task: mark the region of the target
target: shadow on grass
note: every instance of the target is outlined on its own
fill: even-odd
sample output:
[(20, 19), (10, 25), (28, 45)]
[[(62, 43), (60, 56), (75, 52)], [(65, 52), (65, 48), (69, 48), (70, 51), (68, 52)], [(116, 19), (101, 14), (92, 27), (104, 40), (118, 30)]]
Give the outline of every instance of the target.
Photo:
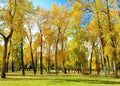
[(94, 80), (84, 79), (80, 79), (72, 80), (69, 79), (65, 81), (72, 82), (81, 82), (93, 84), (120, 84), (120, 82), (114, 81), (101, 80)]
[(101, 80), (97, 79), (99, 80), (95, 79), (94, 80), (94, 76), (93, 79), (90, 79), (88, 76), (88, 79), (80, 78), (65, 78), (67, 77), (60, 78), (56, 78), (51, 76), (51, 77), (48, 78), (44, 77), (34, 77), (36, 78), (32, 77), (27, 77), (23, 78), (25, 77), (19, 78), (12, 78), (2, 79), (0, 80), (7, 81), (5, 80), (10, 81), (18, 81), (29, 80), (32, 81), (37, 80), (41, 81), (39, 80), (47, 82), (47, 81), (51, 82), (51, 84), (56, 83), (60, 83), (67, 82), (65, 83), (74, 82), (79, 83), (79, 82), (91, 84), (120, 84), (120, 82), (116, 81), (113, 81), (111, 80), (112, 81), (106, 80), (99, 79)]

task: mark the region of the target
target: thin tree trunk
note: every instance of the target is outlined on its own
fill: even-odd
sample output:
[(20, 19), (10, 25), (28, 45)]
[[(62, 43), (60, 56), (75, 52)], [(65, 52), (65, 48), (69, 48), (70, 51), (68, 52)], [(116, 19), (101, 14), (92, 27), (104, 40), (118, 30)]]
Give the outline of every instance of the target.
[(37, 52), (37, 47), (36, 49), (36, 60), (35, 59), (36, 65), (36, 73), (37, 71), (37, 66), (38, 62), (37, 61), (38, 61), (37, 56), (38, 55)]
[(93, 53), (93, 49), (92, 49), (90, 61), (90, 74), (92, 74), (92, 61)]
[(21, 37), (21, 57), (22, 69), (22, 75), (25, 75), (24, 63), (24, 59), (23, 56), (24, 58), (23, 47), (23, 39)]
[(36, 70), (33, 57), (32, 45), (30, 41), (30, 47), (31, 55), (32, 63), (32, 67), (34, 72), (34, 76), (36, 74)]
[(30, 39), (28, 39), (29, 41), (30, 47), (30, 51), (32, 63), (32, 68), (35, 76), (36, 73), (36, 70), (34, 60), (33, 56), (32, 43), (32, 35), (31, 26), (29, 27)]
[(110, 62), (108, 57), (107, 55), (107, 59), (108, 67), (108, 75), (110, 75)]
[(104, 58), (104, 71), (105, 77), (107, 77), (107, 73), (106, 62), (106, 58)]
[(42, 50), (42, 46), (43, 48), (42, 41), (42, 29), (41, 31), (41, 43), (40, 48), (41, 46), (40, 57), (40, 73), (42, 76), (43, 72), (43, 63)]
[(14, 72), (14, 61), (12, 57), (12, 63), (11, 61), (12, 65), (11, 63), (12, 67), (12, 72)]
[(10, 51), (9, 52), (7, 58), (6, 68), (6, 72), (8, 72), (9, 64), (9, 63)]
[(65, 63), (64, 50), (64, 45), (63, 47), (64, 44), (62, 40), (62, 53), (63, 63), (62, 61), (63, 65), (63, 70), (64, 74), (68, 73), (66, 71)]
[(49, 44), (49, 53), (48, 64), (48, 73), (50, 73), (50, 52), (51, 54), (50, 49), (51, 46)]
[[(96, 69), (98, 76), (100, 72), (99, 65), (99, 58), (97, 54), (96, 56)], [(96, 55), (98, 52), (95, 52)]]
[(55, 66), (56, 74), (58, 74), (58, 69), (57, 60), (57, 56), (58, 46), (57, 48), (58, 44), (58, 41), (56, 41), (56, 45), (55, 56)]

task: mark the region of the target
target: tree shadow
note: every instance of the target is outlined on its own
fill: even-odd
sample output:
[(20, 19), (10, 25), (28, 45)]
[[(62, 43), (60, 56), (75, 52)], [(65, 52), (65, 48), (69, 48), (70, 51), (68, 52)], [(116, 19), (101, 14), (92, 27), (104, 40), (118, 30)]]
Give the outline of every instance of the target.
[(68, 82), (82, 82), (92, 84), (120, 84), (120, 82), (114, 81), (102, 80), (95, 80), (83, 79), (73, 79), (75, 80), (71, 79), (65, 80)]
[(120, 82), (116, 81), (111, 81), (113, 80), (109, 81), (111, 80), (101, 80), (103, 79), (100, 80), (94, 79), (94, 76), (93, 79), (89, 79), (88, 77), (88, 79), (80, 78), (72, 78), (74, 79), (70, 78), (71, 79), (67, 78), (68, 79), (64, 78), (52, 78), (52, 75), (51, 78), (41, 77), (34, 77), (36, 78), (32, 77), (26, 77), (16, 78), (14, 77), (12, 78), (0, 79), (6, 81), (6, 80), (11, 81), (17, 81), (28, 80), (32, 81), (37, 80), (41, 81), (40, 80), (42, 81), (43, 80), (47, 82), (48, 81), (52, 82), (51, 83), (51, 84), (56, 83), (60, 83), (67, 82), (65, 83), (74, 82), (79, 82), (77, 83), (82, 82), (90, 84), (120, 84)]

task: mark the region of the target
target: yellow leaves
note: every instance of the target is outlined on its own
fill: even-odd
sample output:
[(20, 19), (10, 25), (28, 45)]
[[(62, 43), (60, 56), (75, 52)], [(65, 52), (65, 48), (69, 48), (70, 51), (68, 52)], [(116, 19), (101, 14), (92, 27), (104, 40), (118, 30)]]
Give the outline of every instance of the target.
[(79, 28), (80, 24), (80, 20), (83, 13), (83, 11), (81, 11), (81, 4), (80, 3), (76, 3), (72, 5), (71, 10), (69, 13), (70, 19), (70, 23), (77, 28)]
[(83, 13), (81, 10), (81, 4), (79, 3), (75, 3), (77, 4), (73, 4), (72, 8), (69, 14), (74, 16), (76, 18), (77, 16), (77, 18), (81, 16)]
[(89, 3), (88, 5), (87, 3), (83, 5), (83, 8), (88, 9), (89, 7)]
[(114, 51), (114, 48), (109, 45), (108, 45), (104, 47), (104, 54), (105, 58), (107, 55), (109, 58), (113, 58), (112, 57)]
[(120, 21), (119, 23), (114, 25), (114, 27), (115, 29), (114, 28), (115, 32), (119, 32), (120, 30)]
[(93, 39), (96, 39), (99, 35), (99, 31), (97, 22), (94, 20), (93, 20), (89, 23), (88, 28), (88, 32), (89, 36)]
[(52, 6), (51, 10), (53, 17), (57, 15), (58, 13), (58, 9), (56, 3), (53, 3)]
[(111, 9), (110, 11), (110, 15), (112, 19), (117, 20), (115, 19), (119, 19), (118, 10), (116, 9)]
[(5, 15), (4, 19), (5, 21), (9, 21), (9, 24), (10, 22), (12, 18), (11, 19), (12, 15), (11, 17), (10, 12), (6, 12)]
[(116, 2), (116, 0), (109, 0), (109, 2)]
[(35, 35), (38, 37), (37, 38), (34, 42), (33, 46), (35, 47), (39, 47), (41, 43), (41, 37), (39, 33)]

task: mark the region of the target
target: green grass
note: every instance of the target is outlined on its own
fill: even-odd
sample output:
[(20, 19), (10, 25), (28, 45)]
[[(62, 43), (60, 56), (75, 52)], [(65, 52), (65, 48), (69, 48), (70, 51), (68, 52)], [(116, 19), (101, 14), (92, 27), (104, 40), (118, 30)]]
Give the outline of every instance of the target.
[(73, 75), (69, 74), (65, 75), (64, 74), (56, 75), (38, 75), (40, 74), (35, 75), (35, 76), (30, 73), (26, 73), (28, 74), (25, 76), (21, 76), (20, 73), (9, 73), (8, 75), (7, 73), (7, 78), (5, 79), (0, 79), (0, 86), (120, 86), (120, 79), (116, 79), (111, 77), (107, 77), (99, 76), (100, 77), (94, 76), (86, 76), (75, 74), (77, 75), (71, 74)]

